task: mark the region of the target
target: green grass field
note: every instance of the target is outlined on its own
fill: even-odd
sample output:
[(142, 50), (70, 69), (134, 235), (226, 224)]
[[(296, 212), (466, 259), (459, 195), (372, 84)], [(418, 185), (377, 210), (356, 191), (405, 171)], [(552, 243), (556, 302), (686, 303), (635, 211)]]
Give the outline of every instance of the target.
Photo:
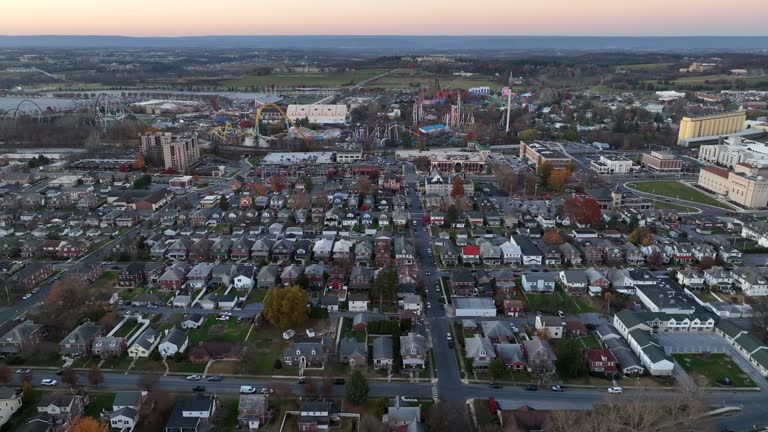
[(675, 63), (641, 63), (643, 64), (638, 64), (620, 65), (619, 67), (624, 69), (631, 70), (649, 70), (667, 68)]
[(473, 87), (488, 86), (494, 91), (500, 91), (502, 86), (494, 81), (491, 77), (483, 76), (461, 77), (459, 76), (435, 74), (423, 71), (415, 70), (402, 70), (373, 81), (368, 84), (369, 87), (380, 88), (408, 88), (413, 87), (428, 88), (434, 85), (435, 79), (439, 79), (441, 88), (448, 89), (453, 89), (457, 88), (466, 89)]
[(694, 208), (667, 202), (663, 201), (657, 201), (653, 201), (655, 209), (671, 209), (676, 210), (680, 212), (685, 212), (694, 213), (698, 210)]
[(380, 74), (386, 72), (386, 70), (380, 69), (366, 69), (360, 70), (337, 72), (314, 72), (304, 73), (300, 72), (282, 73), (275, 73), (267, 75), (256, 75), (230, 80), (221, 81), (219, 84), (225, 87), (266, 87), (274, 85), (281, 88), (290, 87), (324, 87), (333, 88), (351, 85)]
[(711, 354), (672, 354), (675, 359), (691, 377), (695, 381), (697, 385), (706, 386), (718, 387), (717, 381), (723, 380), (726, 376), (733, 381), (735, 387), (755, 387), (755, 383), (748, 377), (746, 373), (739, 368), (728, 355), (720, 353), (713, 353)]
[(670, 180), (660, 180), (658, 181), (648, 181), (629, 183), (628, 186), (638, 191), (694, 202), (727, 209), (730, 209), (730, 206), (681, 182)]

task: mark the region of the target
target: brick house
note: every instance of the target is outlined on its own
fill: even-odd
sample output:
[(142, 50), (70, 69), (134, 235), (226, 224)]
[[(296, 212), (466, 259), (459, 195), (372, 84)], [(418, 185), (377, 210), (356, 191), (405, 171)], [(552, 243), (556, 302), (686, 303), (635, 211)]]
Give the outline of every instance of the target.
[(35, 286), (52, 275), (54, 271), (53, 267), (49, 263), (36, 262), (32, 262), (13, 275), (12, 279), (16, 281), (25, 289), (29, 289)]
[(591, 373), (602, 373), (607, 375), (616, 373), (618, 371), (617, 366), (617, 360), (613, 353), (607, 349), (589, 349), (585, 351), (586, 359)]
[(141, 284), (146, 279), (145, 270), (145, 264), (138, 262), (133, 262), (127, 266), (119, 273), (117, 283), (118, 287), (123, 288), (134, 288)]

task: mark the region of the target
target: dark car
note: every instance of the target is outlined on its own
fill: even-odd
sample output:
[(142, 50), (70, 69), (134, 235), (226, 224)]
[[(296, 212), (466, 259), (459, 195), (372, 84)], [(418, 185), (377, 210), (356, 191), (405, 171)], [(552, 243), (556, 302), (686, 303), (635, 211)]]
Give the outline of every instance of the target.
[(306, 378), (304, 377), (302, 377), (298, 379), (297, 383), (300, 384), (305, 384), (306, 382)]
[(335, 384), (338, 385), (344, 385), (345, 383), (345, 379), (343, 378), (336, 378), (334, 381)]
[(194, 386), (192, 390), (195, 392), (203, 392), (207, 389), (203, 386), (197, 385), (198, 386)]
[(538, 387), (536, 385), (530, 384), (523, 387), (523, 389), (527, 391), (537, 391), (538, 389)]
[(222, 381), (223, 378), (221, 376), (215, 375), (207, 378), (207, 381), (211, 381), (215, 382)]
[(62, 376), (64, 372), (64, 369), (63, 368), (59, 368), (56, 372), (57, 377), (58, 376)]
[(491, 383), (490, 385), (489, 383), (489, 388), (494, 389), (501, 389), (503, 386), (501, 384), (497, 383)]

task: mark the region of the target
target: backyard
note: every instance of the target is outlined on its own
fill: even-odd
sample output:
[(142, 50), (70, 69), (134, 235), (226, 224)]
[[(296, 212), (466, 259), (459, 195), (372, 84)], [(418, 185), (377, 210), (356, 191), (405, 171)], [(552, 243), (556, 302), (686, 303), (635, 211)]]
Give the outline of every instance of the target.
[(681, 182), (670, 180), (660, 180), (658, 181), (648, 181), (629, 183), (627, 186), (638, 191), (648, 193), (699, 203), (722, 208), (730, 209), (730, 206), (720, 201)]
[(699, 386), (720, 387), (727, 387), (718, 383), (728, 377), (733, 383), (733, 387), (755, 387), (755, 384), (747, 375), (727, 354), (719, 353), (705, 353), (703, 354), (672, 354), (675, 359)]

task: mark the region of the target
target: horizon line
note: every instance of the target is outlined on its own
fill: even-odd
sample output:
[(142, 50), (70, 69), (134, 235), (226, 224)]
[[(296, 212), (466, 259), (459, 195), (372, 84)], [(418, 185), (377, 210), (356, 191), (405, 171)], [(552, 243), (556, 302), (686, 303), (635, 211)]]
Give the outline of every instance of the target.
[(391, 34), (384, 34), (216, 34), (194, 35), (145, 35), (141, 36), (114, 34), (0, 34), (0, 37), (114, 37), (138, 39), (149, 38), (166, 38), (171, 39), (192, 38), (227, 37), (427, 37), (453, 37), (476, 38), (480, 37), (487, 38), (601, 38), (706, 38), (710, 37), (723, 38), (759, 38), (768, 37), (768, 34), (762, 35), (728, 35), (716, 34), (710, 35), (700, 34), (678, 35), (661, 35), (657, 34), (641, 35), (573, 35), (563, 34), (541, 35), (519, 35), (511, 34), (507, 35), (489, 34)]

